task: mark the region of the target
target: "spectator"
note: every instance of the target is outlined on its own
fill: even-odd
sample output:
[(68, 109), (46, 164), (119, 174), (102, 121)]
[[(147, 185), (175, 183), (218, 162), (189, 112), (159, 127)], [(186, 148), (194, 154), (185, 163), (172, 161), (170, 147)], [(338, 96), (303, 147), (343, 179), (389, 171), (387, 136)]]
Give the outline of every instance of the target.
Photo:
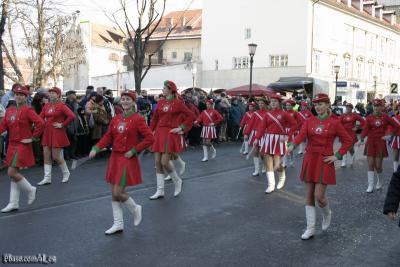
[(228, 119), (230, 138), (231, 140), (235, 140), (238, 138), (236, 138), (238, 134), (239, 129), (241, 120), (244, 114), (242, 113), (241, 109), (238, 104), (238, 100), (235, 98), (231, 100), (233, 101), (232, 102), (229, 113), (229, 121)]
[[(33, 98), (31, 103), (32, 107), (38, 115), (41, 113), (42, 109), (44, 106), (48, 101), (48, 97), (46, 93), (43, 92), (45, 91), (40, 91), (35, 94)], [(41, 144), (41, 136), (38, 140), (34, 140), (32, 143), (35, 159), (37, 164), (41, 165), (45, 164), (43, 162), (43, 152)]]
[(219, 136), (219, 141), (227, 141), (227, 125), (229, 117), (229, 110), (231, 106), (228, 99), (226, 98), (226, 94), (223, 92), (218, 100), (220, 100), (221, 101), (216, 101), (216, 105), (215, 107), (216, 109), (223, 117), (224, 118), (220, 125)]
[[(398, 211), (400, 199), (400, 178), (399, 167), (396, 172), (392, 175), (391, 181), (389, 186), (385, 200), (383, 212), (386, 215), (388, 215), (389, 219), (394, 220), (396, 219), (396, 215)], [(399, 221), (399, 225), (400, 227), (400, 223)]]
[(78, 115), (78, 118), (79, 122), (76, 134), (77, 136), (77, 148), (75, 153), (78, 158), (81, 157), (88, 155), (88, 154), (91, 149), (91, 144), (90, 131), (86, 114), (85, 115), (85, 110), (83, 107), (79, 106), (77, 111)]
[(109, 121), (110, 121), (107, 114), (106, 110), (104, 106), (104, 99), (102, 95), (97, 95), (94, 99), (91, 107), (91, 111), (93, 115), (94, 122), (94, 126), (91, 133), (92, 144), (96, 144), (99, 141), (103, 134), (103, 129), (104, 125), (108, 125)]
[(22, 85), (18, 83), (14, 83), (12, 87), (12, 90), (6, 93), (5, 94), (1, 99), (1, 104), (4, 108), (8, 108), (9, 105), (15, 105), (15, 96), (14, 92), (17, 87), (21, 87)]
[(115, 113), (116, 115), (121, 114), (123, 114), (123, 109), (121, 105), (121, 98), (122, 97), (118, 96), (116, 97), (115, 97), (113, 102)]
[(70, 146), (65, 149), (65, 155), (64, 155), (66, 160), (73, 159), (77, 159), (76, 155), (77, 141), (77, 132), (79, 124), (79, 117), (78, 110), (79, 106), (77, 102), (76, 91), (71, 90), (66, 93), (66, 95), (67, 99), (66, 99), (65, 103), (72, 112), (74, 112), (75, 116), (74, 121), (71, 122), (66, 128), (67, 135), (70, 143)]
[(85, 96), (79, 103), (80, 106), (85, 108), (87, 103), (89, 100), (91, 95), (94, 91), (94, 87), (90, 85), (88, 87), (87, 85)]

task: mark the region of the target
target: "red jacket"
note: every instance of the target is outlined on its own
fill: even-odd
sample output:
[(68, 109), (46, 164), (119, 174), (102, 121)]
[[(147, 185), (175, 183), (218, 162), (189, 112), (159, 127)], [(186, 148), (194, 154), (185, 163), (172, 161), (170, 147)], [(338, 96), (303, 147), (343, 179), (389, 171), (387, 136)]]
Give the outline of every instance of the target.
[(173, 99), (169, 101), (164, 99), (163, 99), (158, 102), (156, 110), (154, 112), (150, 127), (153, 132), (158, 127), (166, 127), (171, 129), (179, 127), (183, 129), (187, 128), (192, 127), (193, 122), (195, 119), (193, 112), (189, 110), (182, 100), (177, 99)]
[(254, 112), (255, 111), (250, 111), (246, 112), (242, 119), (240, 123), (240, 127), (242, 128), (249, 123), (250, 120)]
[(364, 119), (364, 118), (359, 115), (355, 113), (347, 114), (345, 113), (340, 116), (340, 120), (345, 129), (349, 131), (353, 131), (353, 128), (356, 127), (356, 122), (358, 121), (359, 123), (358, 128), (361, 129), (363, 128), (365, 120)]
[[(301, 110), (299, 113), (298, 111), (299, 115), (300, 120), (301, 118), (301, 123), (305, 122), (308, 119), (312, 117), (313, 117), (313, 115), (311, 111), (307, 109), (308, 110)], [(301, 129), (301, 126), (300, 127)]]
[[(300, 113), (293, 110), (286, 110), (286, 111), (296, 122), (296, 130), (299, 130), (301, 127), (302, 121), (303, 121), (299, 114)], [(291, 126), (290, 125), (286, 123), (284, 126), (286, 127), (284, 128), (291, 128)]]
[[(6, 111), (4, 119), (0, 122), (0, 133), (8, 130), (10, 143), (20, 143), (21, 140), (33, 138), (38, 139), (42, 133), (44, 129), (44, 121), (36, 113), (32, 107), (31, 109), (28, 105), (24, 105), (18, 108), (14, 106), (10, 106)], [(32, 122), (34, 125), (34, 129), (32, 132)]]
[(223, 119), (223, 118), (219, 112), (217, 110), (213, 109), (207, 109), (203, 111), (202, 112), (198, 117), (195, 122), (195, 124), (202, 124), (203, 126), (207, 126), (218, 125)]
[(344, 128), (340, 121), (330, 116), (324, 120), (322, 120), (314, 116), (309, 119), (303, 124), (299, 133), (294, 139), (293, 143), (297, 145), (303, 142), (307, 139), (307, 145), (306, 152), (316, 152), (328, 156), (333, 155), (333, 146), (335, 138), (339, 137), (341, 145), (338, 151), (342, 156), (346, 154), (353, 144), (353, 140), (352, 139)]
[(262, 122), (266, 113), (269, 111), (265, 109), (262, 110), (258, 110), (254, 112), (251, 118), (248, 123), (246, 128), (244, 134), (245, 135), (249, 136), (252, 130), (257, 130), (257, 129)]
[(112, 152), (120, 152), (124, 153), (130, 150), (135, 154), (139, 153), (143, 150), (151, 145), (154, 141), (154, 137), (150, 129), (147, 125), (143, 117), (136, 113), (132, 113), (130, 116), (126, 117), (124, 115), (120, 114), (114, 117), (111, 121), (107, 132), (101, 139), (96, 146), (97, 150), (101, 150), (111, 144), (112, 144)]
[(399, 126), (389, 115), (382, 113), (378, 115), (376, 114), (371, 114), (366, 117), (364, 127), (362, 132), (361, 135), (362, 138), (368, 137), (369, 138), (381, 138), (386, 135), (386, 131), (391, 124), (393, 131), (397, 131), (399, 128)]
[(281, 109), (276, 109), (270, 111), (266, 113), (262, 122), (257, 129), (257, 134), (255, 138), (260, 139), (266, 134), (271, 134), (286, 135), (285, 125), (291, 128), (287, 135), (293, 135), (297, 128), (297, 123), (291, 115), (285, 111)]
[[(390, 126), (389, 128), (390, 132), (394, 132), (395, 137), (396, 136), (400, 136), (400, 128), (394, 129), (393, 126)], [(396, 115), (398, 116), (392, 117), (392, 118), (396, 123), (400, 127), (400, 115)]]

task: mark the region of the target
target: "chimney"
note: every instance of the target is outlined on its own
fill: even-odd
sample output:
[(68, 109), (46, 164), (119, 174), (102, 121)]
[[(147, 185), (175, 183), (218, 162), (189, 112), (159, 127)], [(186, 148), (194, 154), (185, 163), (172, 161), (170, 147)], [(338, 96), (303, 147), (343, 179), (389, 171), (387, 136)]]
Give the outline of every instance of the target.
[(186, 25), (187, 21), (187, 20), (185, 16), (182, 18), (182, 25), (181, 25), (183, 29)]
[(395, 11), (391, 10), (382, 10), (382, 16), (383, 20), (387, 21), (387, 22), (392, 24), (390, 25), (394, 25), (395, 24), (393, 20), (393, 15), (395, 15)]
[(372, 8), (372, 16), (376, 18), (381, 19), (381, 9), (383, 9), (383, 6), (381, 5), (374, 5)]
[(348, 7), (352, 7), (352, 0), (347, 0), (347, 5)]
[(360, 9), (362, 5), (362, 10), (360, 11), (365, 12), (366, 12), (372, 15), (374, 11), (374, 10), (373, 6), (375, 5), (375, 1), (371, 0), (361, 0)]

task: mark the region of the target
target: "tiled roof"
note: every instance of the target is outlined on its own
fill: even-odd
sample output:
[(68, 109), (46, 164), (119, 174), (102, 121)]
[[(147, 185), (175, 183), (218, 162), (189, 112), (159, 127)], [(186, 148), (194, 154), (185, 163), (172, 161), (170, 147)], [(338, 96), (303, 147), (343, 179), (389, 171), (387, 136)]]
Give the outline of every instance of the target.
[(106, 26), (92, 23), (91, 28), (92, 34), (91, 41), (93, 46), (97, 46), (111, 48), (116, 49), (125, 50), (124, 46), (124, 42), (125, 36), (123, 32), (115, 27)]
[(202, 26), (202, 9), (197, 9), (195, 10), (177, 11), (171, 12), (164, 16), (161, 21), (158, 27), (151, 37), (151, 40), (163, 39), (169, 31), (169, 25), (173, 24), (174, 29), (169, 36), (169, 39), (174, 39), (197, 38), (201, 38)]

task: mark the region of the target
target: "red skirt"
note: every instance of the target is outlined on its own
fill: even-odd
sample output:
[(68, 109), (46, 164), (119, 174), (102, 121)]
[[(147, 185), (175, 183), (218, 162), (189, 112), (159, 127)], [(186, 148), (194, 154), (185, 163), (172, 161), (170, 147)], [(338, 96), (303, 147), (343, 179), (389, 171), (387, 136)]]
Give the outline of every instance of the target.
[(351, 138), (353, 142), (353, 145), (358, 141), (356, 133), (351, 129), (346, 129), (347, 132)]
[(124, 156), (125, 152), (116, 152), (112, 151), (106, 174), (106, 181), (111, 184), (115, 185), (119, 185), (123, 187), (136, 185), (142, 183), (140, 167), (138, 157), (134, 156), (129, 159)]
[(257, 130), (252, 130), (249, 136), (249, 146), (253, 146), (253, 144), (256, 138), (257, 132)]
[(6, 157), (5, 162), (7, 166), (11, 167), (22, 168), (26, 168), (31, 167), (35, 165), (35, 160), (33, 151), (32, 146), (32, 144), (28, 144), (16, 143), (13, 142), (8, 145)]
[(299, 131), (295, 131), (295, 133), (291, 135), (288, 135), (289, 131), (290, 133), (290, 128), (286, 128), (285, 130), (286, 134), (288, 137), (288, 142), (293, 142), (293, 141), (297, 135), (298, 135)]
[(165, 153), (181, 153), (184, 149), (186, 145), (185, 142), (184, 136), (179, 134), (174, 134), (170, 133), (171, 128), (167, 127), (158, 127), (154, 134), (155, 142), (154, 142), (151, 150), (154, 152)]
[(271, 134), (266, 134), (262, 144), (262, 148), (261, 150), (263, 154), (273, 155), (277, 156), (281, 156), (285, 155), (286, 151), (286, 145), (284, 141), (286, 136), (285, 135)]
[(400, 136), (394, 136), (392, 141), (390, 145), (392, 149), (400, 149)]
[(368, 138), (366, 143), (365, 146), (364, 155), (370, 157), (380, 158), (384, 158), (388, 157), (388, 153), (386, 143), (386, 141), (380, 138)]
[(203, 126), (201, 134), (201, 138), (206, 139), (213, 139), (217, 138), (216, 130), (215, 126)]
[(55, 128), (51, 125), (47, 125), (44, 130), (42, 138), (42, 146), (57, 148), (59, 148), (68, 147), (70, 144), (66, 132), (64, 128), (59, 129)]
[(336, 181), (335, 168), (334, 163), (328, 164), (323, 162), (323, 158), (328, 155), (324, 155), (318, 152), (306, 152), (304, 156), (301, 172), (300, 179), (301, 181), (311, 183), (317, 183), (327, 185), (335, 185)]

